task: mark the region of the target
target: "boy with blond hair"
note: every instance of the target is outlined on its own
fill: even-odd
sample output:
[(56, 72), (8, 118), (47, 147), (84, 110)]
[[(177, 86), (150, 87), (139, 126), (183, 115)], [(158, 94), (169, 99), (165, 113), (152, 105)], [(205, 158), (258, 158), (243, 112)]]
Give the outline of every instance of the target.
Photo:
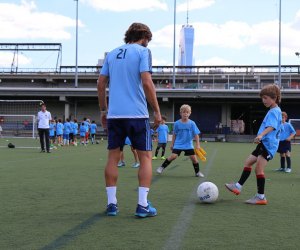
[(282, 117), (281, 110), (278, 105), (281, 100), (281, 95), (280, 90), (278, 86), (274, 84), (269, 84), (262, 88), (260, 92), (260, 96), (263, 103), (269, 110), (264, 119), (254, 140), (254, 143), (258, 144), (256, 148), (246, 160), (244, 166), (241, 176), (239, 181), (235, 183), (225, 184), (225, 187), (230, 191), (236, 195), (239, 195), (242, 190), (244, 184), (250, 175), (252, 169), (252, 165), (256, 164), (255, 169), (256, 178), (257, 182), (257, 194), (253, 197), (244, 202), (248, 204), (259, 205), (267, 205), (267, 200), (264, 193), (265, 185), (265, 177), (264, 170), (269, 160), (273, 158), (277, 150), (279, 143), (281, 128)]
[(189, 117), (191, 114), (191, 108), (188, 104), (181, 105), (180, 111), (181, 119), (180, 119), (174, 123), (174, 130), (171, 144), (170, 148), (172, 151), (172, 153), (163, 163), (156, 171), (158, 174), (162, 174), (162, 173), (168, 165), (180, 155), (182, 151), (185, 153), (185, 156), (189, 156), (192, 162), (196, 177), (204, 177), (204, 175), (200, 172), (199, 167), (199, 163), (194, 151), (193, 138), (195, 141), (197, 150), (200, 149), (200, 144), (199, 137), (200, 131), (194, 121), (190, 120)]

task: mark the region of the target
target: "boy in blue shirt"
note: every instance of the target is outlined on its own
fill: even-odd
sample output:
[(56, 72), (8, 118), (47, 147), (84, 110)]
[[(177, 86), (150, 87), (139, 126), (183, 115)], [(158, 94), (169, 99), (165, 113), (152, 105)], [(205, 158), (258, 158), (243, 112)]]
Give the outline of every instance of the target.
[(81, 144), (84, 145), (86, 145), (86, 125), (84, 121), (80, 124), (80, 126), (79, 131), (81, 140)]
[(61, 146), (62, 144), (62, 138), (64, 125), (62, 124), (62, 120), (60, 119), (58, 119), (58, 121), (56, 125), (56, 133), (58, 146)]
[(165, 155), (165, 149), (167, 144), (168, 138), (169, 129), (167, 125), (165, 124), (166, 120), (166, 117), (164, 116), (162, 116), (162, 122), (159, 126), (156, 131), (157, 133), (158, 142), (157, 147), (155, 151), (155, 156), (151, 158), (154, 160), (158, 159), (157, 158), (157, 156), (160, 148), (162, 148), (161, 159), (165, 160), (166, 159), (164, 155)]
[[(295, 136), (296, 132), (292, 125), (288, 122), (286, 122), (288, 117), (287, 113), (286, 112), (282, 112), (282, 130), (280, 135), (280, 139), (279, 146), (277, 152), (281, 154), (280, 155), (281, 159), (280, 158), (281, 167), (276, 171), (283, 171), (287, 173), (291, 173), (291, 157), (290, 159), (291, 153), (290, 155), (291, 149), (291, 139)], [(287, 163), (287, 168), (285, 168), (285, 160)]]
[(181, 106), (180, 111), (181, 119), (174, 123), (174, 130), (171, 145), (170, 147), (172, 151), (172, 153), (156, 171), (158, 174), (162, 174), (162, 173), (168, 165), (180, 155), (183, 150), (186, 156), (189, 156), (193, 164), (194, 169), (196, 177), (204, 177), (204, 175), (200, 172), (199, 167), (199, 163), (194, 151), (193, 138), (196, 143), (196, 148), (200, 149), (200, 144), (199, 137), (200, 131), (194, 121), (190, 120), (189, 117), (191, 114), (191, 107), (185, 104)]
[(90, 128), (91, 138), (92, 144), (96, 143), (96, 134), (97, 126), (95, 122), (96, 121), (92, 121), (91, 126), (90, 124)]
[(70, 139), (69, 135), (71, 130), (70, 120), (71, 119), (67, 118), (64, 124), (63, 135), (63, 144), (69, 146), (69, 139)]
[(252, 198), (246, 201), (247, 204), (262, 205), (267, 205), (267, 200), (264, 194), (265, 182), (264, 168), (265, 168), (269, 160), (273, 158), (277, 150), (279, 143), (281, 128), (281, 124), (282, 120), (281, 109), (277, 106), (280, 102), (281, 98), (280, 90), (278, 86), (274, 84), (270, 84), (263, 87), (260, 92), (260, 96), (263, 103), (269, 110), (264, 119), (254, 140), (254, 143), (258, 144), (256, 148), (249, 157), (245, 160), (244, 168), (239, 181), (235, 183), (225, 184), (225, 187), (230, 191), (237, 195), (239, 195), (242, 189), (242, 187), (250, 175), (251, 174), (252, 166), (256, 163), (255, 169), (257, 184), (257, 194)]
[(55, 126), (56, 128), (55, 120), (52, 119), (49, 125), (49, 134), (50, 144), (50, 148), (53, 148), (54, 145), (53, 145), (55, 141)]

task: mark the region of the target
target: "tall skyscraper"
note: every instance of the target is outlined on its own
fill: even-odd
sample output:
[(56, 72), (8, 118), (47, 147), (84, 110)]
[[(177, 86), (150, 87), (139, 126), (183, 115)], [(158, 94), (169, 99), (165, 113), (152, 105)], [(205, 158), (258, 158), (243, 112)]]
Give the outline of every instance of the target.
[(181, 30), (180, 33), (179, 52), (179, 60), (178, 65), (181, 66), (193, 66), (193, 55), (194, 35), (194, 29), (192, 25), (186, 24), (187, 25), (183, 25)]

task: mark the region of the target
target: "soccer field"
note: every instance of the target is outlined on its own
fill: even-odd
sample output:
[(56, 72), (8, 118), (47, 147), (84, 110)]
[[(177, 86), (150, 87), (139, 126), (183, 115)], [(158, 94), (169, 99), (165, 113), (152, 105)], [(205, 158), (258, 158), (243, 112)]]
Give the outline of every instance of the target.
[[(289, 174), (274, 171), (279, 165), (279, 155), (268, 164), (265, 172), (266, 178), (266, 195), (269, 202), (267, 206), (245, 205), (244, 201), (256, 193), (256, 180), (253, 172), (240, 195), (236, 196), (224, 189), (224, 183), (238, 180), (244, 161), (254, 148), (255, 144), (241, 143), (201, 143), (207, 153), (207, 163), (200, 163), (200, 170), (205, 174), (206, 178), (195, 178), (191, 161), (182, 155), (171, 164), (160, 177), (154, 172), (162, 161), (158, 160), (153, 161), (153, 180), (149, 198), (158, 211), (158, 215), (153, 218), (138, 219), (134, 217), (137, 200), (137, 169), (131, 168), (133, 158), (129, 147), (125, 147), (125, 157), (127, 166), (119, 169), (118, 198), (120, 213), (115, 217), (107, 217), (104, 213), (106, 206), (106, 197), (103, 173), (106, 160), (106, 140), (97, 145), (58, 148), (50, 154), (39, 153), (38, 140), (10, 139), (17, 147), (13, 150), (5, 147), (8, 143), (3, 137), (0, 141), (0, 195), (1, 199), (0, 212), (0, 249), (299, 249), (300, 215), (300, 171), (299, 167), (300, 157), (300, 145), (292, 145), (292, 160), (293, 172)], [(196, 196), (196, 190), (199, 184), (206, 180), (214, 182), (219, 188), (219, 200), (214, 204), (201, 204)], [(29, 148), (18, 148), (19, 146), (32, 146)], [(166, 155), (171, 154), (168, 148)]]

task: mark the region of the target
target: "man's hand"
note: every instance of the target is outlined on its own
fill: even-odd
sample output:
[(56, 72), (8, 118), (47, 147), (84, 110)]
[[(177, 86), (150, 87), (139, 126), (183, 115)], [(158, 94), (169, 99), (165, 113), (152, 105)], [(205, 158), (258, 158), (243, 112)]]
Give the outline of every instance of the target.
[(105, 129), (107, 129), (107, 112), (102, 112), (101, 110), (100, 122), (101, 120), (101, 126)]
[(161, 119), (162, 120), (160, 112), (154, 112), (154, 119), (153, 130), (156, 130), (161, 123)]
[(261, 143), (262, 135), (258, 135), (254, 140), (254, 143), (258, 144)]

